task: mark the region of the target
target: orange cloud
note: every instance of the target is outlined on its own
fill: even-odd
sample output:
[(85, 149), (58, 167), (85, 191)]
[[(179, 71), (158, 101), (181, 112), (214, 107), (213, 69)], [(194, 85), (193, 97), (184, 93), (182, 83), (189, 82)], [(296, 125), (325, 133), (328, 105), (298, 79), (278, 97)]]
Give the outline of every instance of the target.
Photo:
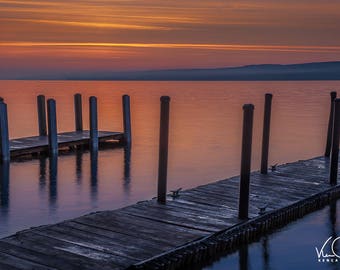
[(239, 51), (262, 51), (295, 52), (336, 52), (340, 51), (340, 46), (300, 46), (264, 45), (253, 45), (231, 44), (230, 45), (224, 44), (186, 44), (164, 43), (105, 43), (83, 42), (1, 42), (0, 46), (17, 47), (86, 47), (110, 47), (143, 48), (183, 49), (195, 49), (216, 50)]

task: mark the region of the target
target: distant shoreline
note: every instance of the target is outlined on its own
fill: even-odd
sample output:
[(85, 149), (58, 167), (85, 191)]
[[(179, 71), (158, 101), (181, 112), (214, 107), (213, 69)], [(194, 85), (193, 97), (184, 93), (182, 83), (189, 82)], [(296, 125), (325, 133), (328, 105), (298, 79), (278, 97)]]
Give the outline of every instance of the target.
[(20, 75), (14, 75), (10, 76), (5, 73), (0, 73), (0, 80), (62, 80), (85, 81), (310, 81), (333, 80), (340, 80), (340, 61), (332, 62), (321, 62), (297, 64), (290, 64), (286, 65), (274, 64), (250, 65), (238, 67), (215, 68), (199, 69), (180, 69), (158, 70), (112, 72), (108, 71), (82, 72), (83, 73), (71, 72), (58, 72), (56, 71), (38, 75), (31, 71), (29, 75), (25, 72), (21, 72)]

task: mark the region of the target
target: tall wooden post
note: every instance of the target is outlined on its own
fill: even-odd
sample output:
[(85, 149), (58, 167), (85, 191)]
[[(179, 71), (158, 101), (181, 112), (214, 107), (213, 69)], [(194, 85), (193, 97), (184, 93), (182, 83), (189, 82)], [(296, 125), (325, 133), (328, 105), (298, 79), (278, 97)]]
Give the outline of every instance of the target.
[(268, 170), (268, 162), (269, 146), (270, 130), (271, 110), (272, 98), (272, 94), (268, 93), (265, 96), (264, 116), (263, 129), (262, 146), (261, 167), (261, 173), (263, 174), (267, 174)]
[(47, 136), (47, 132), (46, 117), (46, 108), (45, 97), (44, 95), (41, 95), (37, 96), (37, 102), (38, 118), (39, 132), (39, 136)]
[(334, 100), (336, 99), (337, 95), (337, 93), (335, 92), (331, 92), (330, 94), (331, 98), (330, 107), (330, 111), (328, 127), (327, 135), (327, 139), (325, 153), (325, 157), (330, 157), (331, 148), (332, 142), (333, 124), (334, 120)]
[(97, 98), (93, 96), (91, 96), (89, 100), (90, 104), (90, 147), (91, 151), (97, 151), (99, 142), (98, 141), (98, 125), (97, 106)]
[(339, 135), (340, 131), (340, 99), (338, 98), (334, 100), (334, 115), (333, 128), (333, 132), (331, 150), (331, 154), (330, 175), (330, 184), (332, 185), (336, 185), (337, 183), (338, 167), (339, 145), (339, 141), (340, 137)]
[(83, 127), (82, 112), (82, 97), (80, 93), (74, 95), (74, 102), (75, 120), (75, 127), (76, 131), (83, 131)]
[(168, 149), (169, 125), (169, 117), (170, 101), (170, 97), (166, 96), (162, 96), (160, 99), (161, 103), (160, 122), (160, 128), (159, 151), (159, 157), (158, 180), (158, 195), (157, 199), (159, 203), (166, 204), (167, 181)]
[(56, 106), (56, 101), (53, 99), (48, 99), (47, 103), (48, 121), (48, 133), (49, 151), (50, 155), (56, 155), (58, 154), (58, 150), (57, 131), (57, 125)]
[(250, 104), (246, 104), (243, 107), (244, 112), (243, 125), (242, 148), (241, 161), (240, 188), (239, 191), (239, 213), (238, 215), (240, 219), (248, 219), (249, 197), (249, 188), (251, 165), (251, 161), (252, 139), (253, 119), (254, 105)]
[(123, 116), (124, 134), (124, 138), (125, 144), (130, 145), (131, 143), (131, 124), (130, 105), (130, 98), (128, 95), (124, 95), (122, 96), (123, 110)]
[(5, 162), (10, 160), (10, 152), (9, 139), (8, 120), (7, 106), (4, 102), (0, 102), (0, 155), (1, 159), (0, 161)]

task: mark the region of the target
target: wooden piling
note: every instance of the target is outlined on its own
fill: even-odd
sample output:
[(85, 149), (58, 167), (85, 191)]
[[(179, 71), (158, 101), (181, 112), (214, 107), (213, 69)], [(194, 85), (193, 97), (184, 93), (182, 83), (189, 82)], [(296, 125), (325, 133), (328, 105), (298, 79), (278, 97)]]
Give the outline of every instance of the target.
[(57, 132), (56, 103), (57, 102), (53, 99), (48, 99), (47, 102), (48, 123), (48, 133), (49, 151), (50, 155), (57, 155), (58, 153), (58, 149)]
[(82, 98), (81, 94), (78, 93), (74, 95), (74, 103), (75, 121), (75, 127), (76, 131), (83, 131), (83, 127), (82, 110)]
[(334, 100), (336, 99), (337, 95), (337, 93), (333, 91), (333, 92), (330, 93), (331, 98), (330, 107), (330, 111), (328, 127), (327, 138), (325, 153), (325, 157), (330, 157), (332, 141), (333, 128), (334, 116)]
[(162, 96), (160, 99), (161, 103), (160, 120), (160, 128), (159, 151), (159, 157), (158, 180), (158, 195), (157, 200), (159, 203), (166, 204), (167, 180), (167, 172), (168, 152), (168, 148), (169, 126), (169, 120), (170, 100), (170, 96)]
[(8, 121), (7, 104), (3, 102), (0, 102), (0, 155), (1, 159), (0, 161), (5, 162), (10, 160), (10, 151), (9, 138)]
[(254, 104), (246, 104), (243, 107), (244, 112), (243, 123), (242, 150), (241, 163), (240, 186), (239, 193), (239, 211), (238, 215), (240, 219), (248, 219), (249, 197), (249, 188), (251, 165), (251, 158), (252, 138), (253, 120)]
[(46, 109), (45, 96), (43, 95), (38, 95), (37, 98), (37, 102), (38, 120), (39, 132), (39, 136), (47, 136), (47, 132), (46, 117)]
[(97, 105), (97, 98), (93, 96), (92, 95), (89, 99), (90, 107), (90, 111), (89, 109), (90, 115), (90, 147), (91, 151), (97, 151), (98, 149), (98, 124)]
[(334, 100), (334, 112), (333, 131), (331, 149), (331, 154), (330, 175), (330, 183), (331, 185), (335, 185), (337, 184), (338, 164), (339, 146), (339, 142), (340, 136), (339, 137), (340, 129), (340, 99), (338, 98)]
[(268, 170), (268, 163), (269, 145), (270, 131), (271, 111), (272, 98), (272, 94), (268, 93), (266, 94), (265, 95), (264, 116), (263, 129), (262, 146), (261, 167), (261, 173), (263, 174), (267, 174)]
[(123, 117), (124, 135), (124, 143), (128, 145), (132, 144), (131, 143), (131, 123), (130, 104), (130, 99), (129, 95), (124, 95), (122, 96), (123, 110)]

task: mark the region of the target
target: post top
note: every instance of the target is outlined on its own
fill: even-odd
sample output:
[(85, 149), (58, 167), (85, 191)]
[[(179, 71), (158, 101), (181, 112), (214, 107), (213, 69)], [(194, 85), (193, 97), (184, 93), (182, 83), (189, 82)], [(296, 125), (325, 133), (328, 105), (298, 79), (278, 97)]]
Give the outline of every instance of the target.
[(252, 104), (244, 104), (243, 107), (244, 110), (249, 109), (250, 110), (254, 110), (255, 106)]
[(264, 95), (272, 98), (273, 96), (273, 94), (271, 93), (267, 93)]
[(46, 101), (49, 102), (55, 102), (53, 103), (57, 102), (54, 100), (56, 99), (50, 98)]
[(168, 96), (161, 96), (160, 100), (162, 101), (160, 102), (170, 102), (170, 97)]
[(333, 91), (330, 93), (331, 97), (335, 99), (337, 95), (337, 92), (335, 91)]
[(90, 102), (92, 100), (97, 100), (97, 97), (95, 96), (90, 96), (89, 98)]

